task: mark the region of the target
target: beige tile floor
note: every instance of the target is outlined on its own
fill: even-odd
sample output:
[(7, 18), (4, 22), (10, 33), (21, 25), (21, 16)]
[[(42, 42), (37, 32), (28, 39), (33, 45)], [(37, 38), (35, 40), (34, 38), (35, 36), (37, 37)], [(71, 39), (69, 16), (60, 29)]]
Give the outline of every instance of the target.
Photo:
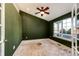
[(55, 41), (47, 38), (45, 39), (41, 39), (29, 40), (25, 40), (21, 42), (21, 43), (13, 55), (14, 56), (70, 56), (71, 54), (71, 48), (70, 48)]

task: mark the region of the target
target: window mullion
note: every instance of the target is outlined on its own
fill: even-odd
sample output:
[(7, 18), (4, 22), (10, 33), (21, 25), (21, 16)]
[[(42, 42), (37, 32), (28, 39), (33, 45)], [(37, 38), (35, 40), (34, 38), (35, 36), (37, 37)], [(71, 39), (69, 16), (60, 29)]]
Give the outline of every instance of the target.
[(57, 27), (58, 35), (59, 37), (59, 22), (57, 22)]
[(61, 31), (62, 29), (61, 34), (62, 34), (61, 37), (63, 37), (63, 21), (61, 21), (62, 26), (61, 24)]

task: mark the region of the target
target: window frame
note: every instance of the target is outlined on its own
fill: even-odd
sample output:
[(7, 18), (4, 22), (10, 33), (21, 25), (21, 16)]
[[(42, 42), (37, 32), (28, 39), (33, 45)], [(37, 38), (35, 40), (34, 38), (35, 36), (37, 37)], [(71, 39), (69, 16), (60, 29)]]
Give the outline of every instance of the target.
[[(63, 40), (72, 41), (66, 38), (63, 37), (63, 35), (68, 35), (68, 36), (71, 36), (71, 34), (63, 34), (63, 30), (62, 30), (63, 29), (63, 20), (66, 20), (67, 21), (67, 19), (69, 19), (69, 18), (71, 19), (70, 17), (64, 19), (59, 21), (54, 22), (53, 25), (56, 23), (58, 24), (61, 23), (62, 25), (61, 25), (61, 30), (62, 30), (61, 33), (59, 33), (60, 31), (58, 32), (58, 35), (61, 35), (61, 36), (56, 36), (56, 35), (54, 35), (55, 34), (53, 30), (53, 37), (57, 37), (57, 38), (63, 39)], [(66, 22), (66, 27), (67, 27), (67, 22)], [(53, 26), (54, 29), (54, 26)], [(68, 23), (69, 23), (69, 22)], [(59, 26), (58, 27), (59, 27)], [(59, 28), (58, 29), (59, 29)]]

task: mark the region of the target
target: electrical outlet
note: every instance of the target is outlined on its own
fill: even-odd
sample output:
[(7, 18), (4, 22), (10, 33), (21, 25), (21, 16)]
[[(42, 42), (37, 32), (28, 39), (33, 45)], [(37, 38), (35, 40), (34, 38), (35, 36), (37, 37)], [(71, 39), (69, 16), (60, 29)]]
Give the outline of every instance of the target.
[(15, 48), (15, 44), (13, 47), (13, 51)]
[(27, 35), (26, 38), (27, 39), (28, 39)]

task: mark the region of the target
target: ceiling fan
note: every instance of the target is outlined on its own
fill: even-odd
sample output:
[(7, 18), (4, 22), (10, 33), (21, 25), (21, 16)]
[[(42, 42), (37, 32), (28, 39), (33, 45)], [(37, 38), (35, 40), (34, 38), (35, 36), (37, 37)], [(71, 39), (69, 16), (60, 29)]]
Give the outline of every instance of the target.
[(50, 13), (46, 11), (50, 8), (49, 7), (43, 8), (45, 7), (39, 7), (41, 8), (36, 7), (38, 8), (36, 9), (40, 11), (35, 13), (35, 14), (39, 14), (40, 13), (42, 17), (44, 14), (48, 14)]

